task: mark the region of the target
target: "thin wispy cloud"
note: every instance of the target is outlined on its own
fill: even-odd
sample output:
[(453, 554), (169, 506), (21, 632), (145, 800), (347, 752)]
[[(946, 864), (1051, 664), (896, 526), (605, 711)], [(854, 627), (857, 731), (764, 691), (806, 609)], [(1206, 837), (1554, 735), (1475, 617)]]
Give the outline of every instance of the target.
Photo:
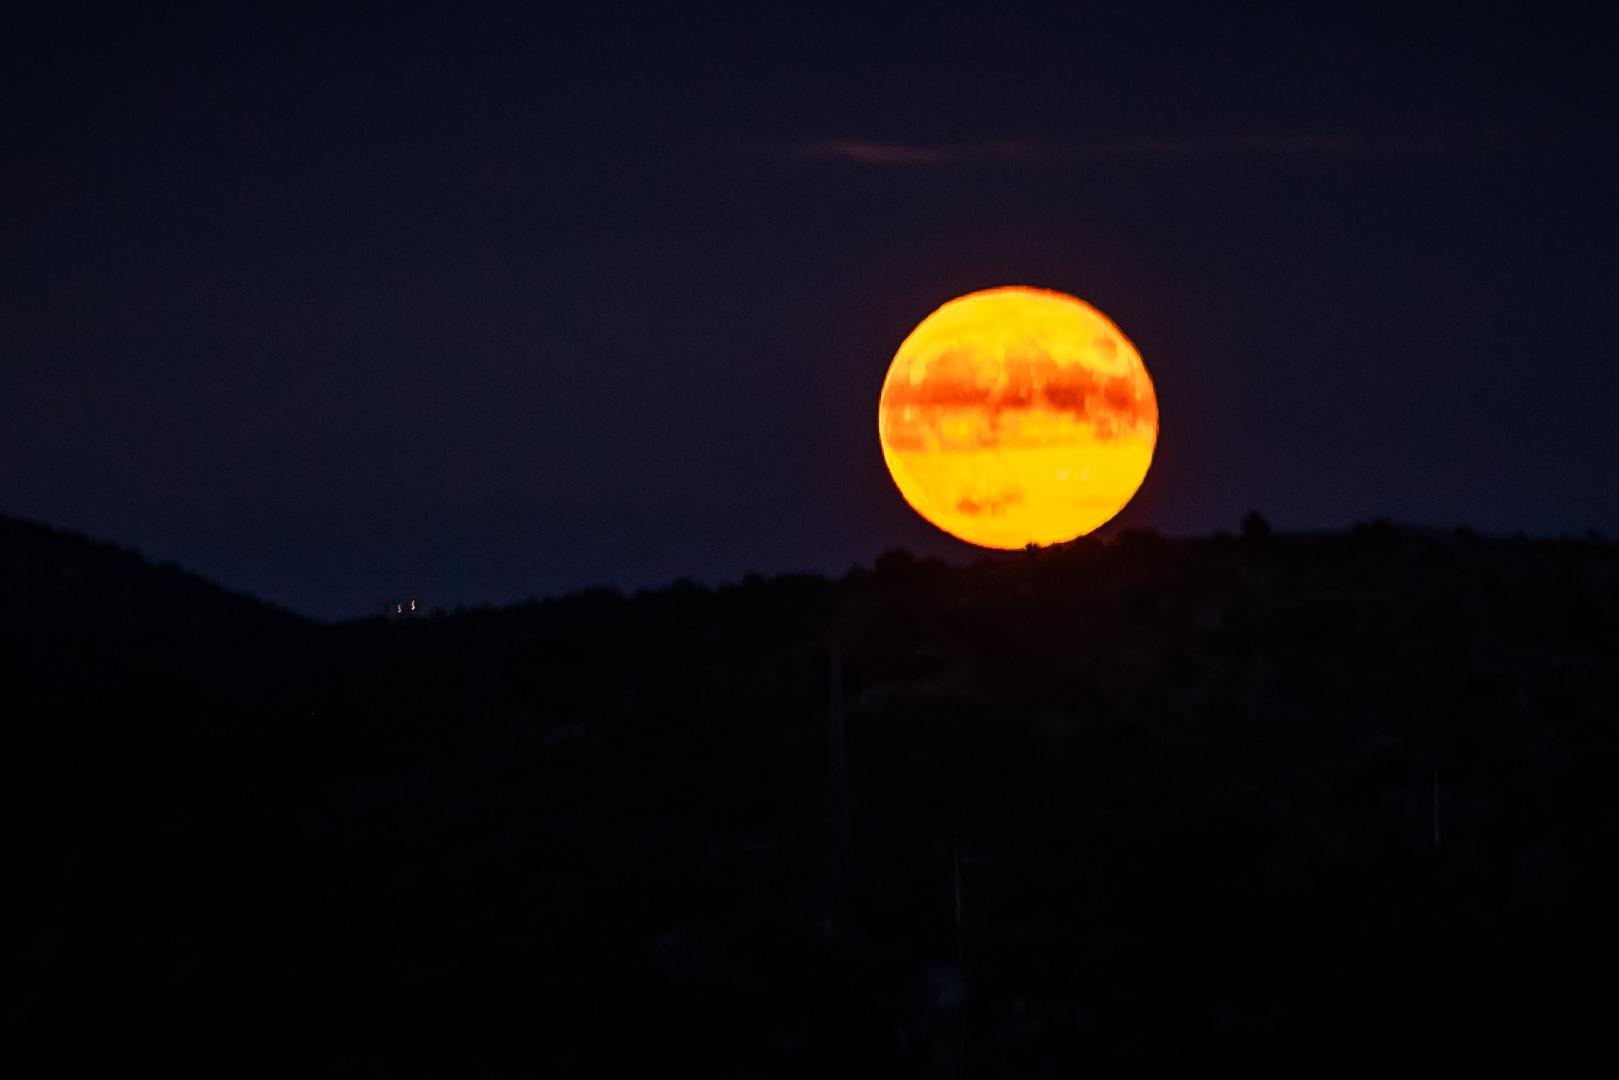
[(1187, 137), (1134, 137), (1079, 143), (1016, 139), (950, 143), (916, 143), (840, 137), (801, 141), (787, 146), (786, 157), (877, 167), (935, 167), (982, 162), (1043, 162), (1166, 159), (1235, 154), (1285, 158), (1319, 158), (1356, 156), (1390, 148), (1350, 138), (1310, 134), (1249, 134)]
[(1018, 140), (991, 141), (959, 144), (917, 144), (850, 138), (827, 138), (793, 144), (788, 150), (789, 156), (881, 166), (945, 165), (978, 160), (1022, 160), (1048, 156), (1050, 148), (1040, 143)]

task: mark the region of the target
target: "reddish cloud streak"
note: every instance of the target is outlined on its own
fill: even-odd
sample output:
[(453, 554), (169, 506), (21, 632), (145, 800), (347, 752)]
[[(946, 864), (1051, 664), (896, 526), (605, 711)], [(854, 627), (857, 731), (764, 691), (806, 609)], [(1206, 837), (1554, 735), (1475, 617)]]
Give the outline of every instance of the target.
[[(881, 404), (882, 414), (888, 419), (890, 439), (902, 449), (920, 445), (923, 430), (938, 424), (942, 413), (957, 410), (987, 416), (992, 424), (986, 435), (993, 436), (1001, 410), (1048, 409), (1071, 414), (1076, 420), (1091, 423), (1097, 438), (1105, 439), (1157, 423), (1156, 402), (1142, 374), (1110, 375), (1077, 366), (1061, 366), (1044, 353), (1012, 354), (1005, 359), (1005, 381), (991, 387), (976, 380), (983, 370), (969, 349), (944, 351), (930, 362), (926, 375), (918, 384), (899, 379), (886, 385)], [(914, 414), (910, 420), (904, 419), (907, 408)]]

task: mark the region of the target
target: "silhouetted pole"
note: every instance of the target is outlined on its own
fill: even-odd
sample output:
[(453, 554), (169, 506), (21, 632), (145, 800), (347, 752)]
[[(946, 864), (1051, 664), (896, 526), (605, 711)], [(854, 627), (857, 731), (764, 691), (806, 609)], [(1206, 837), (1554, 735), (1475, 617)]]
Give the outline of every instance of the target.
[(966, 932), (965, 927), (965, 906), (964, 889), (959, 842), (954, 846), (954, 890), (958, 969), (965, 986), (968, 977)]
[(1439, 768), (1436, 754), (1433, 762), (1432, 779), (1432, 831), (1433, 845), (1436, 851), (1440, 848), (1442, 839), (1441, 822), (1441, 803), (1439, 773)]
[(841, 650), (835, 634), (829, 634), (829, 670), (827, 712), (827, 888), (829, 905), (836, 906), (846, 891), (851, 863), (851, 809)]

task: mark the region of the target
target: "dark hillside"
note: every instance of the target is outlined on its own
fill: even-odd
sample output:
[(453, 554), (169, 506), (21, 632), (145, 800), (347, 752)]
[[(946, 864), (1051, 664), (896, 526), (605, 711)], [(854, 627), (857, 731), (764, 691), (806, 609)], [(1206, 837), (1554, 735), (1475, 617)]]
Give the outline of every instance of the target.
[(0, 634), (9, 637), (98, 637), (154, 634), (231, 635), (283, 630), (302, 620), (243, 594), (229, 592), (170, 564), (154, 566), (132, 551), (39, 524), (0, 515)]
[[(1611, 915), (1619, 904), (1619, 548), (1601, 542), (1501, 540), (1371, 525), (1347, 533), (1172, 541), (1136, 532), (959, 568), (894, 553), (837, 581), (795, 576), (619, 595), (608, 589), (502, 609), (313, 626), (71, 537), (5, 522), (0, 551), (7, 642), (7, 710), (3, 1042), (60, 1074), (575, 1076), (636, 1058), (641, 1074), (1016, 1076), (1138, 1073), (1315, 1075), (1431, 1058), (1434, 1067), (1537, 1066), (1606, 1046), (1605, 980), (1619, 956)], [(94, 648), (69, 647), (111, 592), (169, 629), (102, 621)]]

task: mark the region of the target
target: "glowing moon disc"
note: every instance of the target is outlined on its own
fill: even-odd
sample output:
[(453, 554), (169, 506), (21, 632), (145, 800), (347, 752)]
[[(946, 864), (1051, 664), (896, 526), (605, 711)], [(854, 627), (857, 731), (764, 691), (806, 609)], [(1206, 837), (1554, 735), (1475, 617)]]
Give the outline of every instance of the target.
[(886, 463), (905, 500), (931, 523), (962, 539), (985, 547), (1012, 548), (1065, 541), (1090, 532), (1116, 515), (1139, 488), (1150, 466), (1159, 428), (1154, 389), (1137, 349), (1111, 321), (1091, 306), (1067, 294), (1026, 287), (1005, 287), (972, 293), (948, 302), (924, 320), (902, 343), (885, 378), (879, 405), (879, 433)]

